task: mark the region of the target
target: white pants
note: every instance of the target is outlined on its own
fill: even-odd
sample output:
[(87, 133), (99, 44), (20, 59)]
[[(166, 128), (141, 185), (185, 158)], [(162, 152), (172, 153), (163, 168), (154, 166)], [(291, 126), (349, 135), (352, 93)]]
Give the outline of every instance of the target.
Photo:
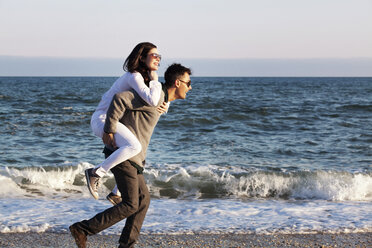
[[(112, 168), (122, 162), (123, 162), (136, 155), (142, 150), (141, 144), (136, 137), (126, 126), (119, 122), (117, 124), (117, 131), (114, 135), (116, 146), (117, 144), (118, 149), (113, 152), (107, 159), (100, 164), (96, 166), (96, 174), (102, 177)], [(91, 121), (91, 127), (95, 135), (101, 138), (103, 137), (106, 113), (97, 111), (93, 115)]]

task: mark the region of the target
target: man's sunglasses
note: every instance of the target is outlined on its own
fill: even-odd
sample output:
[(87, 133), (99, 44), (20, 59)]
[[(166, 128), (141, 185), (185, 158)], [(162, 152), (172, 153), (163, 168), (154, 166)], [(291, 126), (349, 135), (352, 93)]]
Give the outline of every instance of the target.
[(183, 83), (184, 83), (188, 86), (186, 87), (190, 87), (191, 85), (191, 80), (187, 82), (184, 81), (180, 79), (177, 79)]

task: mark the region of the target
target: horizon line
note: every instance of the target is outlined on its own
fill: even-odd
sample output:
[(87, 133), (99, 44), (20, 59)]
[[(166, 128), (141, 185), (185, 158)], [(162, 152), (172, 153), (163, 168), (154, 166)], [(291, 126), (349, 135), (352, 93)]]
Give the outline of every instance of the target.
[[(183, 59), (186, 60), (324, 60), (330, 60), (361, 59), (372, 59), (372, 57), (358, 56), (354, 56), (352, 57), (263, 57), (265, 58), (257, 57), (250, 57), (228, 58), (220, 58), (198, 57), (174, 57), (164, 58), (163, 60)], [(52, 59), (50, 58), (59, 59), (104, 59), (113, 60), (124, 59), (124, 57), (92, 57), (86, 56), (76, 57), (70, 56), (36, 55), (29, 56), (25, 55), (0, 55), (0, 57), (15, 58), (38, 58), (43, 59), (41, 58)]]
[[(372, 78), (372, 76), (192, 76), (191, 74), (190, 78)], [(55, 75), (47, 76), (43, 75), (37, 76), (38, 75), (33, 75), (11, 76), (13, 75), (8, 76), (0, 75), (0, 78), (20, 78), (35, 77), (48, 78), (46, 77), (53, 78), (59, 78), (63, 77), (72, 78), (81, 78), (79, 77), (85, 78), (83, 77), (90, 78), (95, 77), (95, 78), (99, 77), (103, 78), (108, 77), (115, 77), (113, 78), (121, 77), (116, 75), (110, 76), (105, 76), (99, 75), (95, 76), (79, 75), (69, 75), (71, 76)], [(159, 78), (164, 78), (163, 76), (159, 76)]]
[[(163, 59), (157, 73), (162, 76), (165, 71), (166, 67), (174, 63), (181, 63), (186, 66), (191, 68), (194, 76), (207, 77), (372, 77), (372, 58), (363, 57), (365, 58), (294, 58), (290, 59), (278, 58), (245, 58), (235, 59), (227, 58), (221, 59), (205, 58)], [(101, 76), (106, 77), (123, 75), (123, 67), (124, 59), (104, 58), (82, 58), (60, 57), (38, 57), (16, 56), (0, 56), (0, 76), (45, 76), (49, 77), (56, 76), (75, 76), (79, 77), (90, 76), (94, 77)]]

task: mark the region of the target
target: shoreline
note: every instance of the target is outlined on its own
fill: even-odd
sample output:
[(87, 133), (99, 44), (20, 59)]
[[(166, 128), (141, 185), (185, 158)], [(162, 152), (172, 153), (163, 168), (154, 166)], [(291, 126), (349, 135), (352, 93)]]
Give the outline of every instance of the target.
[[(341, 233), (333, 234), (329, 233), (307, 234), (272, 234), (268, 235), (260, 234), (145, 234), (141, 235), (139, 240), (135, 247), (141, 248), (148, 247), (369, 247), (372, 243), (372, 232), (364, 232), (362, 233)], [(70, 233), (52, 233), (47, 232), (43, 233), (0, 233), (0, 247), (20, 247), (24, 248), (43, 247), (76, 247), (75, 243)], [(93, 248), (104, 247), (118, 247), (119, 235), (98, 235), (88, 236), (87, 247)]]

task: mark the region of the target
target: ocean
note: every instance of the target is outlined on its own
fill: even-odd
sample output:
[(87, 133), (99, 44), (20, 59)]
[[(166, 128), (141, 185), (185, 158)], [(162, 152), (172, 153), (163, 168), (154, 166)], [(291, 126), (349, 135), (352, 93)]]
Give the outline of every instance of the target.
[[(186, 99), (172, 102), (168, 113), (161, 117), (152, 137), (148, 151), (146, 168), (144, 174), (153, 199), (142, 229), (142, 233), (254, 233), (258, 234), (337, 232), (372, 232), (372, 78), (316, 78), (192, 77), (192, 88)], [(100, 163), (104, 159), (102, 141), (93, 135), (89, 124), (91, 116), (102, 95), (115, 81), (115, 77), (0, 77), (0, 232), (66, 232), (72, 223), (89, 218), (112, 205), (104, 198), (114, 186), (113, 174), (109, 174), (103, 180), (99, 201), (90, 196), (84, 180), (84, 170)], [(125, 222), (121, 222), (102, 232), (106, 234), (120, 234)]]

